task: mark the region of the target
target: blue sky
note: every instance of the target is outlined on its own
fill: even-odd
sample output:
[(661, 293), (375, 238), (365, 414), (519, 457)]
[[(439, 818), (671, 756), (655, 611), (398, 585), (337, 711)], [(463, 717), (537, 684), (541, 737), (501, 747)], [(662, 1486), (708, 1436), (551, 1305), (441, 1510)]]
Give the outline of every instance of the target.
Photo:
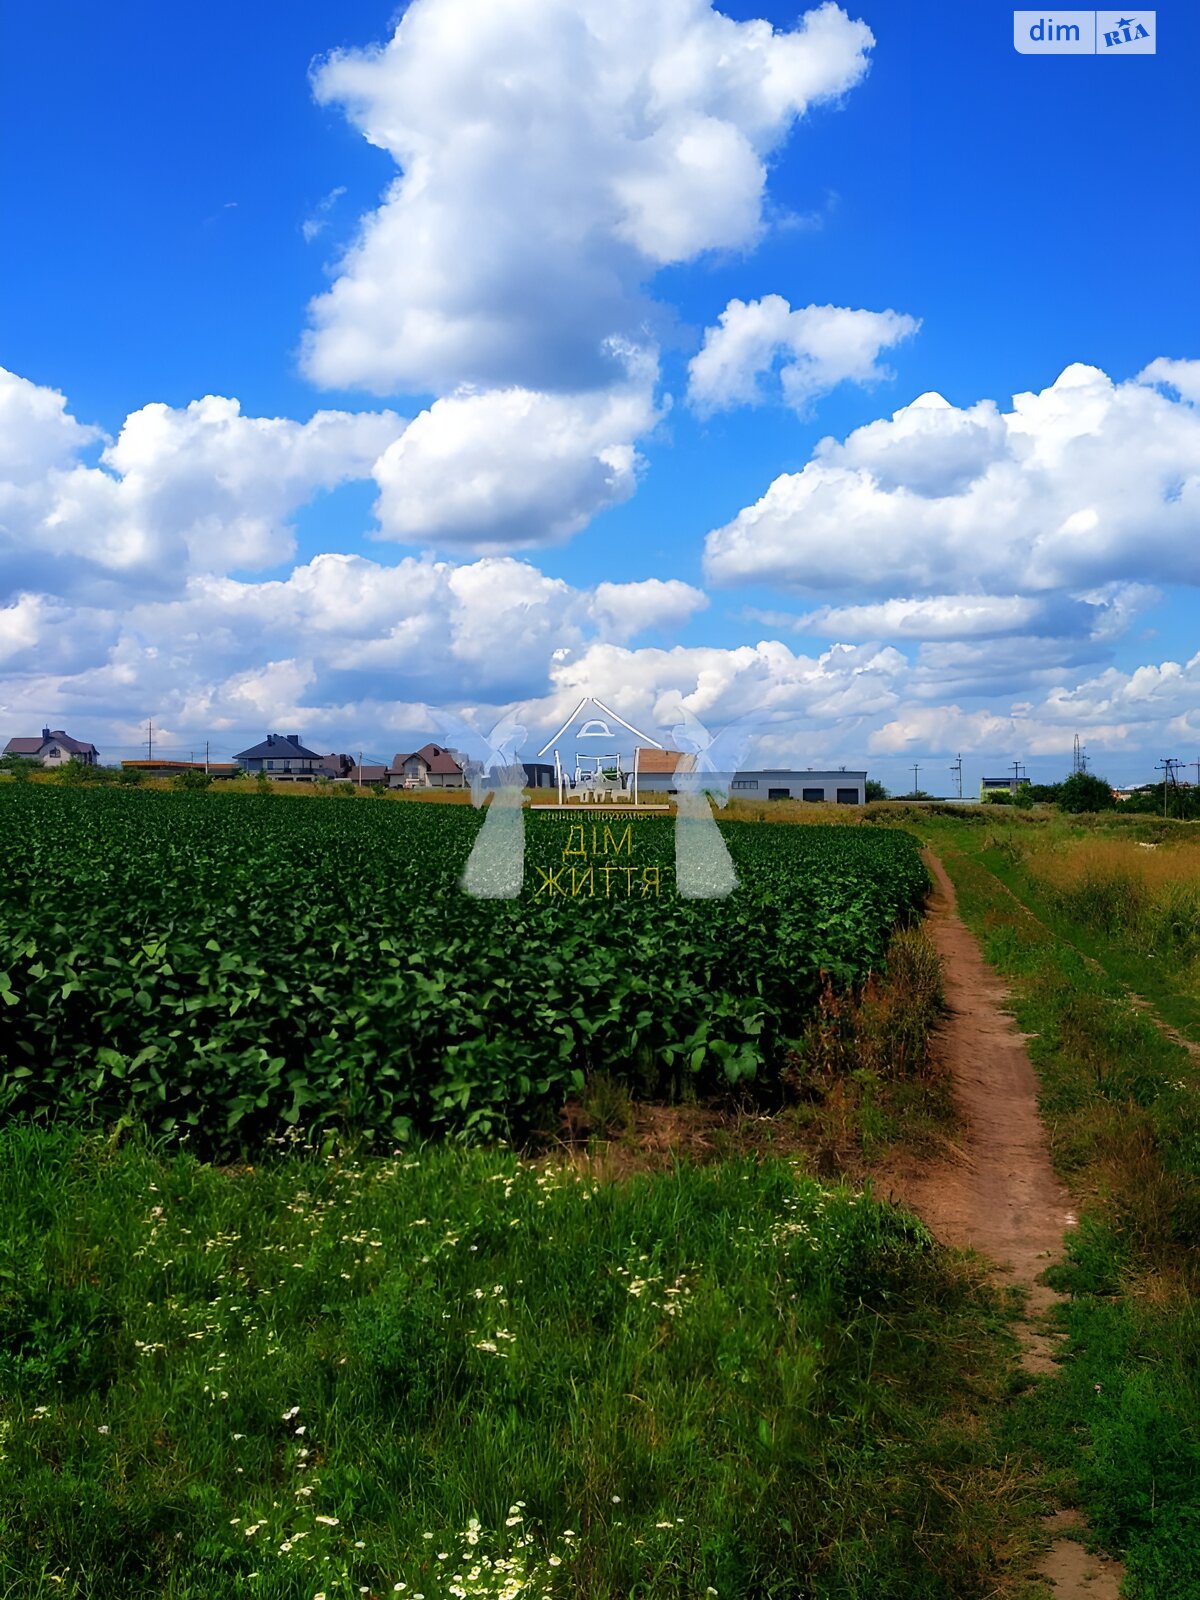
[(1149, 779), (1160, 755), (1200, 756), (1195, 582), (1200, 581), (1200, 344), (1195, 295), (1198, 14), (1190, 6), (1157, 10), (1158, 54), (1131, 59), (1018, 56), (1009, 7), (887, 2), (802, 14), (791, 7), (674, 1), (415, 1), (405, 16), (360, 1), (235, 6), (218, 1), (201, 10), (44, 4), (6, 19), (0, 181), (16, 247), (0, 260), (0, 427), (0, 734), (64, 725), (114, 759), (133, 753), (150, 714), (170, 746), (231, 750), (285, 726), (321, 748), (402, 749), (429, 701), (552, 727), (589, 688), (643, 725), (667, 726), (677, 696), (709, 724), (760, 711), (766, 758), (864, 766), (897, 788), (963, 752), (965, 783), (1017, 757), (1039, 778), (1066, 770), (1075, 733), (1114, 782)]

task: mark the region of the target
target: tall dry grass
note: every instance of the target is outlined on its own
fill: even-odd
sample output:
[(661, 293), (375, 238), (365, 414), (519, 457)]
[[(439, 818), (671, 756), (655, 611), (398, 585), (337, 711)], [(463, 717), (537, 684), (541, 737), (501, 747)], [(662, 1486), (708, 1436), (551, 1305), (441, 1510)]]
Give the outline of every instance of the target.
[(1036, 848), (1025, 854), (1025, 868), (1048, 899), (1066, 915), (1105, 935), (1124, 939), (1143, 951), (1175, 957), (1186, 962), (1200, 960), (1200, 839), (1189, 838), (1153, 846), (1129, 840), (1093, 839)]

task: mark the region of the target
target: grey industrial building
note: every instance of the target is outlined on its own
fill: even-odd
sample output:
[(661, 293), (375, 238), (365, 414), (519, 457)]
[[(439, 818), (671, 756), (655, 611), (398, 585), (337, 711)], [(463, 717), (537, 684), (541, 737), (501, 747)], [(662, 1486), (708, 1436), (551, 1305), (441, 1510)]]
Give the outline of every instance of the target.
[[(807, 802), (855, 805), (865, 804), (866, 771), (837, 770), (833, 771), (783, 769), (760, 769), (702, 775), (699, 781), (702, 787), (728, 784), (730, 798), (773, 800), (793, 799)], [(676, 794), (681, 783), (675, 772), (638, 771), (638, 791), (643, 795), (654, 792)]]

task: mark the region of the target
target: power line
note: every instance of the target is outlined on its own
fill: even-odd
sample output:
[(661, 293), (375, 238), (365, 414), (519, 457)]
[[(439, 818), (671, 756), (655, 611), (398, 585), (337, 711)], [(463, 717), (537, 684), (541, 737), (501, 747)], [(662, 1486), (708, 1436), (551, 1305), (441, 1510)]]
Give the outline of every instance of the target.
[(957, 782), (957, 794), (959, 799), (962, 800), (962, 758), (961, 752), (956, 755), (956, 762), (949, 767), (950, 772), (956, 776)]

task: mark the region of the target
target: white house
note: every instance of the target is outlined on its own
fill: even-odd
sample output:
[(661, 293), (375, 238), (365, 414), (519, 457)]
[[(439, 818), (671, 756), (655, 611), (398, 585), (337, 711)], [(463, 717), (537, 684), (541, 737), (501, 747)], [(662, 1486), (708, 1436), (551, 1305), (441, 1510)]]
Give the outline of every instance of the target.
[(43, 727), (41, 737), (15, 737), (10, 739), (4, 749), (3, 754), (38, 760), (46, 767), (57, 767), (75, 759), (86, 765), (97, 765), (99, 753), (94, 745), (77, 740), (68, 735), (62, 729), (52, 731), (49, 727)]

